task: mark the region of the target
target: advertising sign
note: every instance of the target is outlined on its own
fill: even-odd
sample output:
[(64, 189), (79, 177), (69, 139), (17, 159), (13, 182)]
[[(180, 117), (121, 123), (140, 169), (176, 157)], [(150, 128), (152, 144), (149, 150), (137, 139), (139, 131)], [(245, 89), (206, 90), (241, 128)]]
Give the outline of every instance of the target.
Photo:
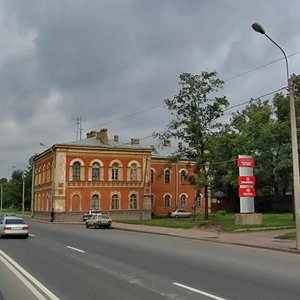
[(246, 167), (253, 168), (254, 166), (254, 159), (249, 157), (245, 157), (243, 158), (238, 158), (238, 166), (241, 167)]
[(255, 188), (239, 188), (239, 197), (254, 197), (256, 196), (256, 192)]
[(238, 181), (239, 185), (255, 185), (255, 177), (253, 176), (239, 176)]

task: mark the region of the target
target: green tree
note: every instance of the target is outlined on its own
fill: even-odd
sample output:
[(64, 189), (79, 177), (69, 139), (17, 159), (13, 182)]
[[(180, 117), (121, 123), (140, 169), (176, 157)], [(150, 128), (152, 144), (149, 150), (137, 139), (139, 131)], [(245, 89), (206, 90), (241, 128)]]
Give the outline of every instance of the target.
[(237, 188), (238, 168), (236, 164), (236, 160), (239, 154), (245, 154), (253, 156), (255, 159), (254, 175), (256, 176), (256, 186), (258, 195), (285, 195), (291, 185), (292, 175), (292, 169), (290, 133), (289, 103), (286, 97), (281, 94), (276, 94), (271, 104), (267, 101), (262, 101), (258, 99), (252, 99), (249, 104), (241, 111), (234, 113), (229, 124), (224, 126), (223, 130), (211, 136), (212, 149), (215, 160), (220, 162), (215, 166), (213, 175), (215, 188), (223, 190), (231, 200), (232, 197), (238, 199)]
[(31, 205), (31, 195), (32, 185), (31, 187), (32, 179), (32, 168), (28, 166), (27, 170), (23, 170), (19, 169), (13, 171), (11, 177), (11, 178), (6, 185), (7, 194), (6, 192), (7, 197), (5, 203), (5, 207), (11, 207), (19, 209), (21, 209), (22, 205), (23, 193), (23, 178), (24, 180), (24, 201), (25, 209), (29, 209)]
[(1, 201), (0, 206), (1, 206), (0, 208), (2, 212), (3, 207), (5, 207), (6, 191), (5, 187), (7, 183), (7, 178), (1, 178), (0, 181), (0, 185), (1, 189), (0, 194), (1, 192), (0, 198), (1, 196), (0, 203)]
[(208, 167), (208, 162), (212, 160), (209, 138), (211, 132), (218, 130), (222, 125), (216, 122), (223, 114), (224, 109), (230, 104), (225, 96), (218, 97), (217, 93), (223, 86), (224, 82), (218, 78), (217, 72), (203, 72), (199, 75), (193, 75), (189, 73), (182, 73), (179, 78), (179, 83), (180, 89), (178, 94), (171, 99), (165, 99), (165, 103), (173, 118), (164, 132), (155, 134), (161, 141), (174, 138), (183, 142), (182, 147), (178, 148), (178, 152), (174, 154), (171, 160), (177, 160), (183, 156), (191, 160), (195, 161), (195, 176), (192, 181), (198, 192), (204, 187), (206, 189), (205, 214), (205, 219), (208, 218), (207, 189), (208, 181), (210, 177)]

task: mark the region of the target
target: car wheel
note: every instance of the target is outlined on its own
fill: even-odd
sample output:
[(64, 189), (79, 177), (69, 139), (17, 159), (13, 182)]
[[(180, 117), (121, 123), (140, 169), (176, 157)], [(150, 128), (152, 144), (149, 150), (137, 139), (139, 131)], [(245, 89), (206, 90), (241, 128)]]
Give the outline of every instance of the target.
[(110, 229), (111, 227), (111, 225), (109, 225), (108, 224), (107, 229)]
[(175, 214), (175, 218), (178, 218), (180, 216), (176, 215)]
[(30, 235), (26, 234), (22, 237), (25, 239), (29, 237), (29, 236)]
[(90, 227), (89, 224), (86, 224), (86, 228), (89, 228)]

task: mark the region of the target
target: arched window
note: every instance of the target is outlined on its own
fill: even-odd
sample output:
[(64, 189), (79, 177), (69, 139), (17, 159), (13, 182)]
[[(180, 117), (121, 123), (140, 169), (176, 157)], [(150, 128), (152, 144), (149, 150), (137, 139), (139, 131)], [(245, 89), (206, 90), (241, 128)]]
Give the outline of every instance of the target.
[(94, 164), (93, 162), (92, 169), (92, 179), (93, 181), (100, 180), (100, 167), (99, 163), (95, 162)]
[(151, 183), (154, 183), (155, 177), (155, 173), (153, 169), (151, 169), (151, 179), (150, 177)]
[(73, 173), (73, 178), (74, 182), (76, 180), (80, 180), (80, 170), (81, 172), (80, 168), (81, 170), (80, 166), (81, 167), (79, 162), (74, 162), (72, 167)]
[(187, 181), (187, 172), (184, 170), (182, 170), (180, 174), (180, 177), (181, 183), (186, 183)]
[(164, 177), (165, 179), (165, 183), (168, 184), (170, 183), (170, 170), (168, 169), (166, 170), (165, 171)]
[(196, 205), (200, 207), (201, 205), (201, 201), (203, 197), (202, 193), (201, 195), (200, 193), (196, 200)]
[(91, 207), (91, 209), (94, 210), (99, 210), (99, 195), (95, 194), (92, 196)]
[(117, 194), (113, 194), (115, 195), (112, 195), (112, 199), (111, 208), (114, 209), (119, 209), (119, 196)]
[(165, 206), (166, 207), (170, 207), (171, 203), (171, 198), (169, 194), (167, 194), (167, 196), (166, 194), (164, 198)]
[(185, 194), (183, 194), (183, 196), (182, 194), (180, 198), (181, 206), (182, 207), (186, 207), (186, 199), (187, 199)]
[(136, 163), (132, 163), (130, 167), (130, 180), (133, 181), (137, 181), (137, 172), (138, 168)]
[(132, 194), (130, 197), (130, 209), (137, 209), (137, 196), (136, 194)]
[(119, 164), (117, 163), (113, 163), (112, 168), (112, 172), (111, 170), (112, 174), (111, 174), (112, 176), (112, 180), (119, 180)]

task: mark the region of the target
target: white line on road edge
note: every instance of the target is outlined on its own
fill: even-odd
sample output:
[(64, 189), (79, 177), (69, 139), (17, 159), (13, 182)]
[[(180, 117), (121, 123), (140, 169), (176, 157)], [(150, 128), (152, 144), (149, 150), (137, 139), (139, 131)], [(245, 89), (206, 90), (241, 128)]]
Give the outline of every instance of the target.
[[(18, 264), (11, 258), (1, 250), (0, 251), (0, 260), (12, 271), (39, 300), (48, 300), (35, 288), (37, 287), (42, 291), (52, 300), (61, 300), (57, 297), (49, 290), (37, 280)], [(36, 285), (37, 286), (36, 287), (31, 284), (29, 280)]]
[(217, 300), (227, 300), (224, 298), (222, 298), (206, 292), (190, 287), (179, 283), (174, 282), (173, 284), (178, 286), (192, 291), (206, 296)]
[(85, 252), (84, 250), (80, 250), (80, 249), (69, 246), (65, 246), (68, 248), (82, 253), (86, 253)]

